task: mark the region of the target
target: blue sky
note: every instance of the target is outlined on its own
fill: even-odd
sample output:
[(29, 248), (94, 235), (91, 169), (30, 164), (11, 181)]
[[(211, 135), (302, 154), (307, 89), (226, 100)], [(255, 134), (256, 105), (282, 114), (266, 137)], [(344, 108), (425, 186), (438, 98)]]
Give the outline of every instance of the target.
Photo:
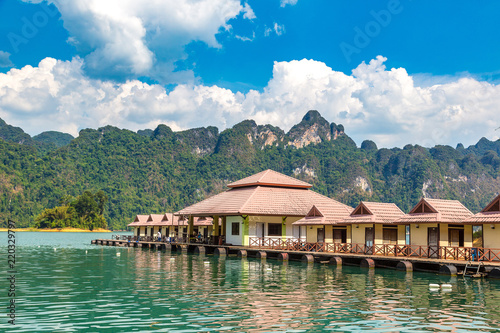
[(473, 144), (483, 136), (498, 140), (500, 124), (495, 120), (500, 92), (499, 84), (500, 64), (499, 21), (500, 3), (492, 2), (390, 0), (386, 1), (228, 0), (167, 1), (142, 5), (132, 1), (34, 1), (0, 0), (0, 117), (34, 135), (47, 130), (57, 130), (77, 135), (82, 128), (109, 125), (136, 130), (164, 123), (176, 130), (213, 125), (221, 130), (245, 119), (253, 119), (260, 124), (270, 123), (286, 130), (298, 122), (309, 109), (317, 109), (328, 121), (345, 124), (346, 132), (359, 144), (365, 139), (372, 139), (381, 146), (401, 146), (409, 142), (431, 147), (436, 144)]

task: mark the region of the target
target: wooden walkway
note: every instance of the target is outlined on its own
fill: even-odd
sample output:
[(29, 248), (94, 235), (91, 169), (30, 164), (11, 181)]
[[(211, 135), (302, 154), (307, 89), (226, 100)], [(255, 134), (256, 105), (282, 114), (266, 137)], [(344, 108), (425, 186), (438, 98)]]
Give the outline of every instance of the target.
[(416, 271), (431, 272), (449, 275), (462, 275), (480, 277), (500, 278), (500, 262), (474, 262), (462, 260), (453, 260), (415, 257), (396, 257), (375, 255), (323, 252), (291, 251), (227, 245), (213, 245), (197, 243), (189, 243), (142, 241), (133, 241), (109, 239), (92, 240), (91, 244), (110, 246), (145, 248), (159, 250), (167, 250), (199, 254), (210, 254), (224, 256), (253, 257), (262, 259), (267, 258), (285, 261), (291, 260), (312, 263), (318, 263), (334, 265), (354, 265), (369, 268), (390, 268), (405, 271)]

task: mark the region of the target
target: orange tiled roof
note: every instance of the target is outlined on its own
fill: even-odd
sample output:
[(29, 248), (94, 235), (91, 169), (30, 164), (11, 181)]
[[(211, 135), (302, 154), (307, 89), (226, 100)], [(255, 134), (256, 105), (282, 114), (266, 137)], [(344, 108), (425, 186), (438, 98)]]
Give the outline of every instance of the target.
[(263, 185), (283, 187), (302, 188), (310, 188), (313, 186), (311, 184), (301, 181), (297, 179), (280, 173), (269, 169), (253, 175), (234, 182), (227, 185), (230, 188), (245, 187), (250, 186)]
[(216, 215), (224, 216), (239, 215), (260, 215), (283, 216), (305, 216), (314, 204), (324, 210), (331, 209), (338, 212), (344, 217), (350, 214), (353, 208), (310, 190), (302, 188), (268, 187), (266, 186), (252, 186), (250, 187), (241, 187), (233, 188), (217, 195), (213, 196), (191, 206), (185, 208), (175, 213), (177, 215), (211, 216)]
[(334, 200), (330, 199), (334, 202), (318, 202), (317, 204), (313, 205), (305, 217), (291, 224), (294, 225), (324, 225), (343, 224), (342, 221), (353, 211), (352, 207), (342, 204)]
[(141, 225), (141, 224), (146, 222), (149, 217), (149, 215), (136, 215), (136, 216), (133, 222), (127, 225), (130, 226), (137, 226)]
[(456, 200), (448, 200), (436, 199), (422, 198), (416, 206), (407, 214), (394, 222), (399, 224), (416, 223), (454, 223), (459, 224), (469, 217), (473, 215), (463, 204)]
[[(176, 216), (172, 213), (166, 213), (164, 214), (136, 215), (135, 221), (127, 225), (132, 227), (149, 226), (187, 226), (189, 223), (188, 217)], [(194, 226), (208, 226), (212, 225), (213, 221), (212, 217), (194, 217)]]
[(384, 223), (386, 224), (391, 223), (399, 219), (405, 215), (403, 211), (399, 207), (393, 203), (368, 202), (362, 201), (354, 210), (348, 218), (344, 219), (344, 223), (349, 224), (377, 223)]
[(493, 199), (481, 212), (464, 220), (464, 224), (496, 224), (500, 223), (500, 195), (499, 195)]

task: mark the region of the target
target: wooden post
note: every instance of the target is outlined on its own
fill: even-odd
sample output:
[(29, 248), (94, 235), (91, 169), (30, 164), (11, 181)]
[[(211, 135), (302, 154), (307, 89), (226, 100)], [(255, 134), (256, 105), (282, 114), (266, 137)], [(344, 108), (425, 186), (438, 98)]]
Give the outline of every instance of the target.
[(287, 217), (285, 216), (283, 216), (282, 219), (282, 241), (285, 242), (286, 242), (286, 221)]
[(226, 216), (222, 216), (222, 221), (221, 232), (221, 236), (225, 236), (226, 234)]
[(219, 236), (219, 217), (218, 215), (214, 215), (213, 220), (213, 236)]
[(189, 217), (188, 232), (187, 242), (190, 243), (190, 239), (192, 236), (192, 235), (194, 228), (194, 217), (190, 215)]
[(243, 246), (249, 246), (249, 216), (247, 215), (245, 216), (243, 216), (243, 231), (242, 235), (243, 239)]

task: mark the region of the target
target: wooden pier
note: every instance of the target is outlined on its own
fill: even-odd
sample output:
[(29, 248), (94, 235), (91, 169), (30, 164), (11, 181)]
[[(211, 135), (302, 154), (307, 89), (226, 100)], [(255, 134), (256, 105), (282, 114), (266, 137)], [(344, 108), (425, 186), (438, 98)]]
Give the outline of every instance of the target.
[(414, 271), (431, 272), (454, 276), (459, 275), (477, 278), (479, 277), (500, 278), (500, 262), (476, 262), (461, 260), (452, 260), (428, 258), (402, 257), (340, 253), (305, 251), (288, 251), (227, 245), (215, 245), (196, 243), (164, 242), (150, 241), (135, 241), (119, 239), (97, 239), (90, 242), (94, 245), (143, 248), (155, 250), (167, 250), (188, 253), (225, 256), (251, 257), (264, 259), (268, 258), (283, 261), (289, 260), (334, 265), (345, 265), (365, 267), (369, 269), (378, 268), (387, 268), (410, 272)]

